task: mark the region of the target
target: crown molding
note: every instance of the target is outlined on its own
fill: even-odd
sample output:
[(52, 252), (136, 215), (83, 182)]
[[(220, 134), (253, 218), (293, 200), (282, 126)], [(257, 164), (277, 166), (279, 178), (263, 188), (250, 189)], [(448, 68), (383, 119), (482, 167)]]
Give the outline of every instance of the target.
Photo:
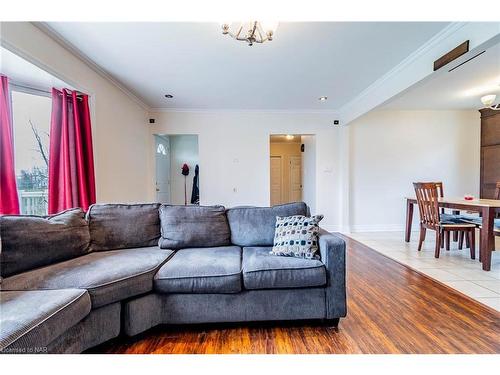
[[(37, 67), (48, 73), (57, 79), (64, 82), (70, 89), (84, 92), (91, 93), (91, 90), (80, 84), (76, 82), (71, 78), (65, 76), (59, 72), (57, 72), (49, 66), (43, 63), (36, 58), (31, 54), (15, 45), (3, 39), (0, 39), (0, 46), (11, 52), (32, 64)], [(39, 88), (42, 90), (44, 88)]]
[(229, 109), (216, 109), (194, 108), (150, 108), (150, 113), (194, 113), (207, 114), (230, 113), (264, 114), (307, 114), (322, 115), (339, 116), (340, 114), (338, 110), (310, 110), (306, 109), (302, 110), (294, 109)]
[[(357, 107), (357, 104), (367, 97), (374, 94), (372, 93), (379, 89), (389, 81), (400, 74), (403, 70), (412, 64), (417, 60), (422, 57), (433, 48), (453, 34), (465, 26), (468, 22), (452, 22), (435, 35), (420, 47), (409, 55), (393, 68), (365, 89), (353, 99), (341, 107), (339, 111), (343, 120), (347, 116), (350, 110)], [(369, 108), (363, 113), (356, 116), (358, 117), (374, 108)]]
[(31, 22), (34, 26), (43, 32), (60, 45), (84, 63), (99, 75), (107, 80), (130, 98), (134, 102), (147, 111), (151, 110), (150, 106), (146, 104), (142, 98), (132, 90), (126, 86), (97, 64), (95, 62), (62, 36), (45, 22)]

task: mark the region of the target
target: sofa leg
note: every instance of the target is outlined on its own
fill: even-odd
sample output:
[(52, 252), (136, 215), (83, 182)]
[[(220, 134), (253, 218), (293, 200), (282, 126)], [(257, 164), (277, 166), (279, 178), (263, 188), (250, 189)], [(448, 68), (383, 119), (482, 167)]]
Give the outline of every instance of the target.
[(330, 327), (337, 328), (339, 324), (340, 318), (335, 318), (331, 319), (324, 319), (324, 322), (325, 326)]

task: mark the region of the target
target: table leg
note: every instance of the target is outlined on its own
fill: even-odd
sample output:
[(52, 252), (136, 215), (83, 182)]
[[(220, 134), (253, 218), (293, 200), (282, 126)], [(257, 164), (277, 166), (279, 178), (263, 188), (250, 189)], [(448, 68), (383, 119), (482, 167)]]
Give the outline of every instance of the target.
[[(453, 241), (456, 242), (458, 241), (458, 233), (460, 232), (456, 231), (453, 231)], [(459, 215), (460, 213), (460, 211), (458, 210), (453, 210), (452, 213), (454, 215)]]
[(488, 207), (484, 207), (482, 211), (482, 219), (481, 242), (481, 253), (482, 267), (484, 271), (489, 271), (491, 266), (491, 254), (494, 242), (494, 236), (493, 229), (495, 209)]
[(410, 243), (411, 230), (412, 226), (413, 212), (414, 207), (413, 203), (408, 200), (407, 199), (406, 218), (405, 241)]

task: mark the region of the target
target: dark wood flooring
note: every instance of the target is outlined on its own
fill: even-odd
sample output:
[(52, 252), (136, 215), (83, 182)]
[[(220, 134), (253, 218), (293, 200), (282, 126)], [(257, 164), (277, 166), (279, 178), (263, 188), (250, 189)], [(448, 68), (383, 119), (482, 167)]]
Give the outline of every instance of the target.
[(157, 327), (133, 338), (120, 337), (91, 350), (92, 353), (170, 353), (175, 354), (202, 353), (500, 353), (500, 314), (460, 293), (382, 255), (354, 240), (346, 238), (348, 250), (348, 317), (342, 319), (338, 328), (327, 327), (315, 322), (306, 322), (170, 327)]

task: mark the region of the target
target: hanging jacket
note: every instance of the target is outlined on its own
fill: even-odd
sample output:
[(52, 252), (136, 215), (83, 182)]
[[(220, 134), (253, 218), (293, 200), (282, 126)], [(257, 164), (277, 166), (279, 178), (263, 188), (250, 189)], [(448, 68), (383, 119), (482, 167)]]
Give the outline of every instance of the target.
[(194, 174), (192, 190), (191, 200), (191, 204), (199, 204), (199, 167), (200, 166), (196, 165), (195, 170), (195, 174)]

